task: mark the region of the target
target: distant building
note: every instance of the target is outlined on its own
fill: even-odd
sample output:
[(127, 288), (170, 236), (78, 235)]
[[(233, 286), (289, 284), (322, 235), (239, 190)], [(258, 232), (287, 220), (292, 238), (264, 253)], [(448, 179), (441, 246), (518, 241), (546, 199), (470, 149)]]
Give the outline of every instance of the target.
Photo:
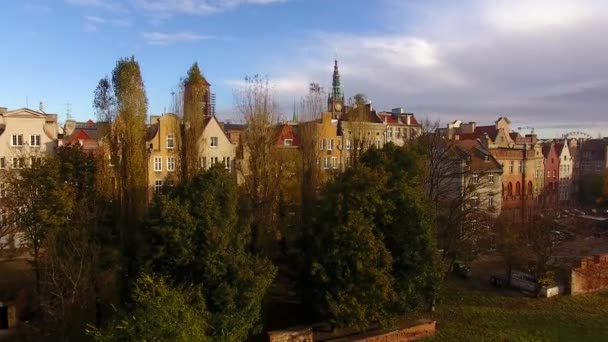
[(98, 125), (91, 120), (84, 122), (77, 122), (73, 120), (66, 120), (64, 127), (64, 136), (61, 144), (66, 145), (78, 145), (82, 146), (83, 151), (93, 153), (99, 148), (98, 133)]
[(453, 171), (453, 178), (454, 186), (449, 188), (455, 190), (452, 197), (462, 199), (464, 205), (469, 205), (484, 212), (496, 217), (501, 214), (502, 200), (502, 178), (503, 170), (501, 165), (492, 155), (490, 151), (477, 140), (461, 140), (449, 142), (456, 152), (456, 156), (459, 158), (459, 169)]
[(407, 142), (417, 139), (422, 133), (422, 126), (417, 121), (413, 113), (406, 113), (403, 108), (396, 108), (389, 112), (382, 112), (377, 114), (386, 126), (385, 139), (387, 144), (390, 142), (398, 146), (404, 146)]
[(608, 167), (608, 137), (603, 139), (589, 139), (582, 142), (579, 149), (580, 169), (581, 176), (598, 176), (604, 174), (604, 173)]
[(562, 140), (560, 141), (556, 141), (555, 146), (559, 161), (558, 184), (559, 192), (559, 196), (558, 200), (561, 207), (565, 206), (571, 203), (571, 197), (572, 189), (571, 189), (573, 169), (573, 162), (569, 147), (566, 140)]
[(478, 126), (475, 122), (463, 123), (457, 120), (449, 124), (446, 128), (438, 129), (437, 133), (445, 139), (456, 141), (467, 140), (478, 140), (486, 148), (503, 168), (501, 192), (502, 196), (502, 212), (514, 218), (519, 218), (523, 220), (529, 218), (536, 205), (537, 198), (542, 190), (544, 161), (536, 135), (532, 134), (522, 136), (518, 133), (511, 131), (511, 121), (505, 117), (500, 117), (494, 125), (484, 126)]

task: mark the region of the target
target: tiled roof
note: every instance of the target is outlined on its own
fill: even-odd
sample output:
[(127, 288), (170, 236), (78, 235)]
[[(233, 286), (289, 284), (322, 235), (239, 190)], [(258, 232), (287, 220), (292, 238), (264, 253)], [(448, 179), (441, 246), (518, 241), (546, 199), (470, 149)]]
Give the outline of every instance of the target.
[(244, 124), (226, 123), (223, 124), (225, 132), (234, 131), (244, 131), (248, 125)]
[(499, 172), (503, 169), (500, 164), (480, 142), (476, 140), (460, 140), (458, 141), (454, 141), (454, 146), (459, 149), (464, 156), (469, 156), (470, 158), (467, 163), (471, 171), (478, 172)]
[(147, 127), (146, 136), (146, 141), (151, 141), (156, 135), (159, 129), (159, 125), (158, 122)]

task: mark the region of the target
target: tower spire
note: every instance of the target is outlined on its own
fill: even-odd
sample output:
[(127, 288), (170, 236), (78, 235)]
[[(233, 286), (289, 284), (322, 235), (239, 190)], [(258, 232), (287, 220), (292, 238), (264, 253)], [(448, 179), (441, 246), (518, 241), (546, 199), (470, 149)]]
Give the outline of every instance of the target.
[(336, 101), (342, 100), (342, 95), (340, 81), (340, 76), (338, 66), (338, 62), (336, 58), (335, 60), (333, 77), (332, 86), (332, 98), (335, 102)]

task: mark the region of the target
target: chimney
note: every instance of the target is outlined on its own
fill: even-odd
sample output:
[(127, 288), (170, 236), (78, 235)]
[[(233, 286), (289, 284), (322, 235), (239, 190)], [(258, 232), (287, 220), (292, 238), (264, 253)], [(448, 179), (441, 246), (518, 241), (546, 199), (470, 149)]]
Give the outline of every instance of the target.
[(401, 114), (404, 114), (404, 109), (400, 107), (396, 108), (394, 108), (391, 110), (392, 114), (397, 116)]
[(410, 126), (411, 124), (411, 116), (413, 115), (409, 114), (406, 114), (406, 125)]

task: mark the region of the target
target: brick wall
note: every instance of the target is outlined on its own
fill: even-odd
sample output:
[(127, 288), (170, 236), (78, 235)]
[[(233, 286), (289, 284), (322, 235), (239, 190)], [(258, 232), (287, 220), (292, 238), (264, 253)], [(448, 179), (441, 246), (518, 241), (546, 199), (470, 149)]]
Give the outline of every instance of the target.
[(426, 322), (413, 326), (371, 336), (354, 337), (351, 341), (364, 342), (402, 342), (411, 341), (431, 336), (436, 333), (436, 321), (429, 321), (431, 322)]
[(596, 291), (604, 289), (608, 289), (608, 254), (601, 255), (596, 255), (592, 257), (586, 257), (581, 259), (571, 270), (571, 294), (574, 295)]

